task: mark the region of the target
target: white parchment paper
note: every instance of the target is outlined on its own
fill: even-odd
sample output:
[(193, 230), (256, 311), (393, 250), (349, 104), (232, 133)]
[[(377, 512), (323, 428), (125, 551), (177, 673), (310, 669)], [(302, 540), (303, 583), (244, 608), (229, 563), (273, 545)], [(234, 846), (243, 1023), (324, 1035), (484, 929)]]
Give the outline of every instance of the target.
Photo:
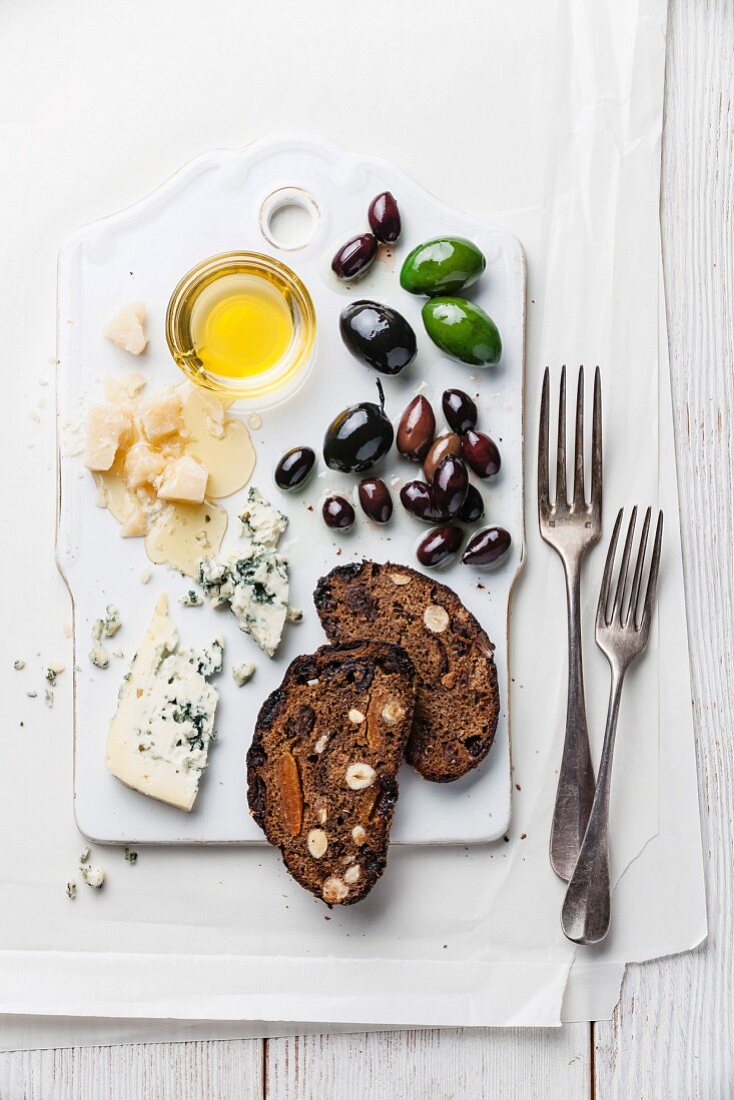
[[(433, 0), (353, 6), (322, 0), (299, 6), (280, 0), (256, 7), (217, 0), (157, 4), (8, 1), (0, 13), (6, 71), (0, 103), (7, 166), (0, 179), (6, 392), (0, 459), (7, 474), (0, 523), (7, 564), (0, 665), (5, 700), (0, 798), (7, 832), (0, 879), (0, 1012), (25, 1015), (445, 1025), (559, 1024), (563, 1013), (579, 1019), (610, 1012), (625, 961), (685, 950), (705, 935), (702, 879), (668, 380), (660, 365), (658, 199), (665, 19), (664, 1), (462, 0), (449, 10)], [(361, 906), (331, 914), (291, 883), (272, 851), (147, 849), (131, 867), (117, 850), (97, 850), (109, 879), (99, 894), (82, 885), (75, 903), (64, 897), (81, 846), (71, 812), (71, 677), (61, 674), (52, 710), (25, 694), (40, 687), (43, 661), (69, 659), (67, 595), (53, 565), (54, 481), (49, 359), (54, 353), (55, 252), (70, 230), (140, 197), (191, 156), (210, 147), (299, 127), (391, 159), (452, 205), (492, 218), (523, 240), (529, 267), (527, 394), (527, 568), (517, 591), (512, 624), (514, 807), (509, 839), (476, 849), (396, 850), (382, 884)], [(542, 369), (600, 364), (604, 373), (606, 537), (618, 505), (665, 503), (667, 522), (660, 608), (649, 653), (629, 680), (622, 706), (612, 812), (615, 929), (608, 943), (578, 965), (558, 926), (562, 887), (549, 870), (546, 849), (565, 710), (564, 602), (560, 564), (540, 541), (534, 521), (535, 434)], [(604, 546), (592, 553), (584, 578), (588, 708), (595, 754), (600, 747), (609, 676), (590, 639)], [(387, 32), (390, 51), (373, 48)]]

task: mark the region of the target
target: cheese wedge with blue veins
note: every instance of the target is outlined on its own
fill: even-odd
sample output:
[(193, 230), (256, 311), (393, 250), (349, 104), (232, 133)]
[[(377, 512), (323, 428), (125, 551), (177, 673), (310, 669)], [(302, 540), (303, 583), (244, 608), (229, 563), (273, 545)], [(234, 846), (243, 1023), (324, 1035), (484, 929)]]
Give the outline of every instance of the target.
[(197, 796), (200, 779), (207, 765), (209, 748), (215, 736), (214, 723), (219, 693), (206, 679), (222, 668), (223, 643), (219, 637), (200, 652), (180, 647), (177, 630), (168, 615), (168, 596), (160, 594), (150, 623), (120, 690), (116, 712), (110, 727), (107, 743), (107, 768), (113, 775), (132, 789), (184, 811), (191, 811)]

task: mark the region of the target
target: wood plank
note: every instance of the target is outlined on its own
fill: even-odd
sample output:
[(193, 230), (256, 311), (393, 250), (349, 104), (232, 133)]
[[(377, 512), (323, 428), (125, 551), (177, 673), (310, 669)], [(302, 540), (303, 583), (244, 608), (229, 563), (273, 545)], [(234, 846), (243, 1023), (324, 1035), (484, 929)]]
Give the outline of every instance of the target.
[(676, 430), (698, 764), (706, 865), (710, 936), (698, 952), (629, 969), (614, 1021), (594, 1028), (596, 1095), (604, 1100), (631, 1097), (716, 1100), (734, 1096), (734, 901), (731, 858), (734, 823), (734, 769), (731, 752), (734, 706), (734, 578), (732, 569), (734, 516), (734, 315), (734, 4), (729, 0), (673, 0), (670, 5), (661, 211)]
[(0, 1097), (5, 1100), (153, 1100), (260, 1100), (263, 1094), (263, 1043), (260, 1039), (195, 1042), (172, 1044), (145, 1044), (7, 1053), (0, 1055)]
[(465, 1029), (312, 1036), (270, 1040), (266, 1043), (265, 1096), (277, 1100), (438, 1100), (513, 1100), (517, 1097), (542, 1097), (546, 1100), (587, 1100), (590, 1094), (589, 1025), (579, 1024), (557, 1029)]

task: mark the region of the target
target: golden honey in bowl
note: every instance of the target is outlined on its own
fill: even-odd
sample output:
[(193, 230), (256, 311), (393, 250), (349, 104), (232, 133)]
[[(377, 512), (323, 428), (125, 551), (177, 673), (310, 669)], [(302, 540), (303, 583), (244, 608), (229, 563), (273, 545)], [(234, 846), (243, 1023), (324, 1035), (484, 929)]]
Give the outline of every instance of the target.
[(315, 311), (307, 289), (293, 271), (275, 259), (258, 253), (226, 253), (206, 260), (187, 273), (176, 288), (170, 300), (166, 320), (166, 335), (171, 353), (181, 369), (195, 384), (259, 408), (282, 402), (300, 386), (312, 363), (315, 344)]
[(293, 337), (293, 322), (289, 305), (280, 290), (266, 279), (244, 273), (234, 273), (224, 276), (207, 285), (198, 296), (192, 308), (190, 325), (193, 347), (206, 372), (228, 378), (240, 379), (259, 374), (276, 366), (286, 353)]

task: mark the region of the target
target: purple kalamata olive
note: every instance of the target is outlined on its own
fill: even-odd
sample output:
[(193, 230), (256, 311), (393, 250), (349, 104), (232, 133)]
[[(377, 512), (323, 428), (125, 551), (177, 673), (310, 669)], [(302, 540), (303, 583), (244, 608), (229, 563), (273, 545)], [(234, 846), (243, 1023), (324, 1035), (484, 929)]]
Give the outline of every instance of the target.
[(443, 392), (442, 403), (444, 414), (449, 425), (454, 432), (462, 435), (471, 429), (476, 429), (478, 414), (477, 406), (469, 395), (458, 389), (449, 389)]
[(462, 556), (462, 562), (473, 567), (485, 569), (499, 567), (507, 558), (511, 548), (511, 536), (504, 528), (493, 526), (478, 532), (471, 537)]
[(401, 220), (397, 203), (391, 192), (387, 191), (376, 196), (372, 201), (368, 210), (368, 218), (371, 230), (379, 241), (389, 244), (397, 242), (401, 232)]
[(331, 266), (333, 271), (339, 279), (346, 281), (357, 279), (363, 275), (373, 265), (377, 251), (377, 240), (371, 232), (353, 238), (344, 244), (334, 256)]
[(431, 487), (424, 482), (414, 480), (405, 484), (400, 491), (401, 502), (406, 510), (420, 520), (434, 525), (449, 520), (449, 516), (441, 513), (436, 505)]
[(455, 556), (459, 549), (462, 539), (462, 533), (460, 529), (454, 526), (441, 526), (430, 531), (420, 542), (417, 551), (417, 558), (422, 565), (429, 568), (434, 568), (447, 562)]
[(323, 519), (327, 526), (339, 532), (346, 532), (352, 527), (355, 521), (355, 511), (350, 502), (343, 497), (337, 495), (326, 498), (322, 508)]
[(457, 433), (446, 433), (436, 438), (430, 448), (423, 462), (424, 473), (427, 481), (432, 482), (437, 466), (446, 455), (462, 456), (462, 439)]
[(464, 502), (456, 517), (463, 523), (474, 524), (482, 519), (484, 515), (484, 501), (480, 493), (474, 485), (470, 484), (468, 488), (467, 494)]
[(283, 491), (289, 492), (299, 490), (306, 484), (314, 470), (316, 462), (315, 452), (310, 447), (295, 447), (284, 454), (277, 464), (274, 475), (277, 486)]
[(460, 510), (467, 496), (469, 481), (466, 465), (461, 458), (448, 454), (441, 461), (436, 469), (432, 483), (432, 494), (437, 507), (442, 512), (454, 517)]
[(494, 441), (486, 433), (470, 430), (463, 437), (462, 453), (466, 462), (479, 477), (485, 479), (495, 476), (499, 472), (501, 465), (500, 453)]
[(358, 487), (358, 496), (362, 509), (369, 518), (380, 524), (386, 524), (390, 519), (393, 512), (393, 503), (388, 487), (381, 478), (367, 478), (360, 481)]
[(396, 444), (399, 452), (405, 457), (413, 461), (423, 462), (433, 442), (436, 424), (434, 412), (430, 403), (424, 396), (419, 394), (408, 405), (402, 415), (398, 427)]

